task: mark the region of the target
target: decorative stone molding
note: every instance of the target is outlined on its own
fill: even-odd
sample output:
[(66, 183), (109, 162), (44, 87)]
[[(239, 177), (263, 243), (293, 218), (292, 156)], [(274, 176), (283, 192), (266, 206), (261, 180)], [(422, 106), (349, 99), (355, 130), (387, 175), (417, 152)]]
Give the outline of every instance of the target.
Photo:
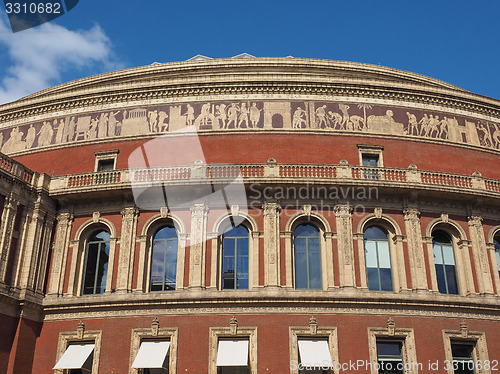
[[(249, 362), (248, 374), (257, 374), (257, 327), (249, 327), (237, 326), (231, 318), (232, 323), (234, 324), (229, 327), (210, 327), (209, 334), (209, 367), (208, 374), (217, 374), (217, 364), (216, 366), (219, 339), (223, 338), (236, 339), (248, 339), (249, 343)], [(237, 319), (233, 317), (235, 321)]]
[(193, 204), (190, 209), (192, 213), (191, 218), (190, 252), (189, 287), (192, 288), (201, 288), (205, 286), (205, 271), (206, 249), (206, 238), (207, 228), (206, 226), (209, 209), (207, 205), (201, 203)]
[(135, 369), (131, 367), (139, 350), (142, 340), (170, 341), (169, 352), (169, 373), (173, 374), (177, 373), (177, 363), (178, 341), (179, 332), (177, 327), (160, 327), (160, 324), (157, 318), (154, 318), (150, 328), (136, 328), (132, 329), (131, 338), (131, 343), (129, 363), (129, 374), (139, 374), (141, 369)]
[(99, 211), (96, 211), (92, 213), (92, 222), (94, 223), (98, 223), (100, 219), (101, 215)]
[(61, 296), (63, 293), (63, 285), (65, 276), (65, 272), (68, 255), (71, 231), (74, 218), (73, 214), (66, 212), (62, 212), (57, 215), (57, 223), (54, 247), (53, 248), (53, 254), (52, 265), (48, 290), (48, 294)]
[(335, 206), (336, 225), (337, 235), (337, 244), (339, 256), (340, 284), (345, 287), (355, 287), (355, 272), (353, 240), (352, 219), (352, 207), (348, 204), (339, 204)]
[(279, 224), (281, 207), (276, 202), (267, 202), (263, 205), (264, 227), (264, 247), (265, 269), (264, 268), (265, 285), (269, 287), (278, 287), (280, 284), (280, 255)]
[(122, 222), (120, 242), (120, 247), (118, 263), (117, 283), (116, 281), (117, 292), (132, 292), (132, 283), (135, 254), (135, 248), (137, 224), (137, 219), (140, 211), (135, 207), (127, 207), (121, 210), (122, 218)]
[(382, 209), (381, 207), (378, 207), (374, 208), (374, 213), (376, 218), (378, 219), (382, 218)]
[(425, 266), (425, 257), (422, 236), (422, 230), (419, 217), (420, 213), (418, 209), (414, 208), (405, 208), (403, 211), (407, 240), (407, 244), (411, 278), (412, 282), (412, 287), (417, 290), (427, 290), (427, 270)]
[(479, 293), (484, 294), (493, 294), (493, 285), (488, 257), (488, 252), (486, 246), (486, 239), (482, 223), (483, 217), (476, 215), (472, 215), (468, 217), (469, 234), (471, 241), (474, 260), (477, 283), (478, 283)]
[[(57, 363), (71, 343), (84, 342), (91, 342), (95, 344), (93, 355), (92, 373), (98, 373), (99, 371), (100, 356), (102, 337), (102, 330), (86, 330), (83, 321), (80, 321), (76, 330), (72, 331), (60, 332), (58, 342), (56, 358), (54, 365)], [(64, 374), (64, 370), (55, 370), (54, 373), (59, 374)]]
[(0, 283), (4, 283), (8, 280), (5, 279), (7, 271), (7, 265), (9, 261), (9, 255), (14, 254), (10, 252), (12, 240), (14, 225), (20, 203), (20, 200), (11, 194), (10, 196), (5, 197), (5, 200), (2, 215), (0, 222)]
[(418, 374), (418, 363), (416, 353), (415, 339), (414, 330), (411, 328), (396, 328), (396, 324), (392, 318), (389, 318), (387, 322), (387, 328), (368, 327), (368, 333), (369, 351), (371, 374), (378, 374), (377, 365), (378, 360), (377, 351), (377, 340), (400, 341), (402, 345), (403, 362), (408, 365), (406, 366), (404, 372), (408, 374)]
[(160, 210), (160, 214), (161, 218), (165, 219), (166, 218), (168, 217), (169, 213), (170, 212), (168, 207), (161, 207)]
[[(299, 326), (293, 326), (289, 327), (290, 362), (298, 364), (299, 360), (298, 341), (301, 339), (323, 339), (327, 340), (330, 354), (333, 365), (333, 369), (331, 372), (335, 374), (339, 374), (338, 338), (337, 335), (337, 327), (327, 326), (319, 326), (315, 318), (311, 317), (309, 321), (309, 326), (305, 327)], [(291, 364), (290, 373), (293, 374), (298, 374), (299, 370), (294, 370)]]

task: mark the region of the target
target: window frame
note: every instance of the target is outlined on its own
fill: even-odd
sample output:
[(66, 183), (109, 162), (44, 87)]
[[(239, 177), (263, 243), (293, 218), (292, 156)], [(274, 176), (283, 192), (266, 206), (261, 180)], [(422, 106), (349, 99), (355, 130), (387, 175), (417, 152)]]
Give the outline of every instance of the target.
[[(177, 279), (179, 263), (179, 256), (180, 244), (179, 231), (176, 226), (172, 223), (167, 223), (163, 225), (159, 225), (153, 232), (155, 233), (150, 237), (150, 248), (148, 256), (148, 267), (147, 265), (148, 272), (146, 288), (148, 293), (165, 292), (175, 292), (178, 288), (178, 281)], [(151, 290), (152, 282), (152, 271), (154, 252), (155, 237), (160, 231), (166, 227), (173, 228), (176, 233), (176, 239), (158, 239), (166, 242), (170, 240), (177, 240), (176, 263), (176, 278), (175, 289), (171, 290), (166, 290), (164, 289), (156, 291)], [(165, 260), (167, 255), (167, 248), (165, 245)], [(166, 270), (164, 268), (164, 273)], [(162, 287), (165, 285), (163, 283)]]
[[(367, 282), (367, 286), (370, 291), (381, 292), (394, 292), (395, 290), (394, 273), (393, 264), (391, 243), (390, 232), (386, 228), (375, 223), (368, 223), (363, 229), (363, 246), (365, 257), (365, 269)], [(376, 246), (377, 266), (378, 283), (379, 287), (378, 291), (369, 289), (369, 285), (368, 264), (366, 260), (366, 240), (375, 241)], [(389, 253), (389, 260), (391, 276), (391, 290), (382, 290), (382, 282), (380, 274), (380, 262), (378, 246), (378, 241), (386, 241)], [(386, 239), (365, 239), (366, 230), (372, 227), (376, 227), (386, 234)]]
[[(435, 252), (434, 233), (436, 232), (440, 232), (444, 233), (448, 237), (450, 241), (449, 245), (450, 245), (453, 253), (454, 267), (454, 273), (457, 291), (456, 293), (448, 293), (448, 282), (446, 270), (444, 270), (445, 279), (445, 283), (447, 291), (446, 293), (441, 292), (439, 289), (438, 277), (436, 269), (437, 265), (433, 257), (434, 268), (433, 270), (435, 274), (436, 278), (437, 286), (437, 290), (440, 294), (447, 295), (461, 295), (461, 287), (459, 273), (458, 271), (457, 250), (453, 236), (449, 232), (438, 227), (433, 229), (431, 233), (431, 239), (432, 252), (433, 256)], [(445, 266), (444, 259), (443, 244), (449, 244), (447, 243), (440, 243), (441, 249), (441, 256), (443, 259), (443, 263), (438, 265)]]
[[(111, 253), (112, 248), (111, 247), (111, 234), (107, 228), (96, 228), (95, 230), (91, 230), (86, 237), (84, 245), (83, 262), (81, 282), (80, 291), (80, 296), (88, 296), (104, 294), (108, 288), (108, 273), (110, 269)], [(106, 280), (104, 290), (105, 291), (97, 293), (95, 292), (96, 286), (95, 279), (94, 282), (94, 293), (84, 293), (85, 289), (85, 284), (87, 269), (89, 250), (89, 245), (98, 243), (99, 244), (99, 251), (97, 259), (101, 258), (100, 257), (100, 249), (102, 244), (108, 243), (109, 249), (106, 273)], [(109, 235), (109, 239), (106, 241), (90, 241), (90, 238), (101, 232), (105, 232)], [(93, 272), (97, 273), (97, 267)]]
[[(487, 346), (485, 332), (470, 331), (466, 328), (459, 330), (443, 330), (443, 338), (445, 354), (445, 358), (449, 363), (453, 363), (452, 344), (470, 344), (474, 345), (473, 356), (475, 363), (480, 362), (484, 365), (485, 362), (489, 362), (489, 355)], [(486, 370), (482, 365), (480, 369), (475, 367), (475, 374), (490, 374), (492, 370)], [(448, 367), (445, 367), (447, 374), (454, 374), (453, 364)]]
[[(231, 222), (228, 226), (226, 221), (226, 225), (225, 225), (220, 228), (224, 227), (221, 234), (218, 237), (218, 267), (217, 276), (218, 280), (217, 282), (219, 290), (224, 291), (251, 290), (251, 276), (250, 272), (251, 264), (251, 231), (248, 225), (243, 222), (236, 227), (241, 226), (245, 228), (248, 234), (247, 239), (247, 269), (248, 279), (247, 277), (248, 284), (248, 288), (223, 288), (223, 275), (224, 253), (224, 234), (229, 228), (234, 227)], [(236, 243), (235, 252), (235, 268), (237, 264), (236, 260), (237, 252), (238, 238), (244, 238), (242, 237), (230, 237), (231, 239), (235, 239)], [(237, 273), (235, 269), (235, 277)]]
[(378, 162), (377, 167), (383, 167), (384, 165), (383, 154), (384, 146), (375, 145), (371, 145), (357, 144), (359, 159), (359, 165), (363, 167), (363, 156), (377, 156), (378, 158)]
[(168, 352), (169, 362), (169, 368), (168, 373), (173, 374), (177, 373), (177, 357), (178, 335), (178, 327), (169, 327), (157, 328), (150, 327), (152, 328), (136, 328), (132, 329), (129, 363), (129, 374), (140, 374), (141, 369), (132, 368), (133, 363), (141, 345), (142, 341), (170, 341), (169, 354)]
[[(55, 363), (57, 363), (71, 343), (89, 343), (93, 342), (94, 346), (93, 356), (92, 371), (91, 373), (98, 373), (99, 371), (100, 355), (102, 339), (102, 330), (85, 330), (81, 332), (77, 331), (65, 331), (59, 333)], [(54, 374), (68, 374), (69, 370), (55, 369)]]
[[(293, 287), (296, 290), (306, 290), (311, 291), (320, 290), (324, 290), (325, 285), (323, 264), (324, 265), (323, 253), (324, 251), (323, 247), (322, 232), (321, 228), (315, 223), (310, 221), (299, 221), (294, 224), (291, 232), (292, 248), (292, 265)], [(319, 257), (321, 274), (321, 286), (318, 288), (297, 288), (296, 279), (297, 281), (296, 271), (296, 267), (297, 263), (296, 259), (295, 242), (295, 232), (300, 225), (309, 225), (314, 227), (318, 232)], [(308, 285), (310, 284), (309, 273), (309, 267), (307, 267), (307, 277)], [(309, 256), (308, 245), (307, 248), (307, 266), (309, 263)], [(305, 242), (308, 243), (308, 241)]]
[(119, 153), (119, 150), (109, 150), (105, 151), (99, 151), (94, 153), (95, 157), (94, 172), (107, 172), (105, 171), (100, 171), (98, 170), (99, 162), (105, 160), (113, 160), (113, 166), (112, 170), (107, 170), (108, 172), (116, 169), (117, 158)]
[(248, 374), (257, 374), (257, 327), (241, 327), (236, 325), (232, 327), (210, 327), (209, 334), (209, 367), (208, 374), (218, 374), (218, 368), (216, 364), (217, 360), (218, 346), (219, 339), (230, 339), (239, 340), (248, 339), (249, 343), (249, 347)]
[[(369, 354), (371, 366), (371, 374), (378, 374), (377, 365), (378, 361), (377, 340), (391, 342), (402, 342), (402, 355), (404, 364), (410, 366), (404, 370), (404, 374), (418, 374), (418, 364), (415, 345), (415, 336), (413, 328), (388, 328), (368, 327), (368, 336)], [(421, 370), (425, 371), (424, 366)]]
[(331, 326), (309, 326), (305, 327), (301, 326), (291, 326), (289, 329), (290, 364), (290, 374), (299, 374), (299, 370), (293, 367), (292, 363), (296, 363), (298, 367), (300, 363), (299, 357), (298, 340), (319, 340), (324, 339), (328, 341), (328, 346), (333, 365), (333, 369), (328, 369), (327, 373), (339, 374), (338, 340), (337, 327)]

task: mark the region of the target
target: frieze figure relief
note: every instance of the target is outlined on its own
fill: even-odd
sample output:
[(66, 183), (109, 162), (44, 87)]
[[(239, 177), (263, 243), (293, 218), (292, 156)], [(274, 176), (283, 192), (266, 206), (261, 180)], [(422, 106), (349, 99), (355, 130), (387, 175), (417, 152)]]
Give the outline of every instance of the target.
[(10, 154), (40, 147), (121, 136), (146, 136), (178, 130), (194, 124), (199, 131), (229, 130), (236, 129), (252, 131), (259, 129), (290, 129), (299, 130), (310, 129), (347, 132), (365, 132), (372, 134), (406, 136), (445, 140), (496, 149), (500, 149), (500, 124), (483, 120), (477, 121), (467, 118), (459, 118), (450, 115), (398, 108), (387, 108), (370, 104), (357, 104), (326, 102), (243, 101), (238, 102), (211, 102), (168, 105), (158, 105), (153, 107), (128, 109), (62, 117), (18, 126), (0, 131), (0, 144), (2, 153)]

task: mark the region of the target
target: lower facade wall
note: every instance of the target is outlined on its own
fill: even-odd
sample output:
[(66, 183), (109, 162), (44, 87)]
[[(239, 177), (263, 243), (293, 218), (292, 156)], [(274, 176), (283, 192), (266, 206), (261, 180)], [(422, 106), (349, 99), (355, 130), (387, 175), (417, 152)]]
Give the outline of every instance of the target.
[[(237, 315), (238, 327), (257, 327), (257, 367), (259, 373), (290, 373), (290, 364), (289, 326), (309, 327), (310, 314), (296, 315)], [(177, 373), (207, 373), (209, 357), (209, 327), (228, 327), (232, 314), (219, 315), (171, 316), (158, 316), (160, 327), (178, 327)], [(100, 355), (99, 373), (107, 373), (124, 374), (129, 372), (132, 328), (149, 328), (155, 315), (144, 317), (95, 319), (84, 320), (86, 330), (102, 330), (102, 343)], [(368, 327), (385, 328), (389, 316), (379, 315), (323, 315), (315, 315), (319, 327), (336, 327), (338, 336), (338, 357), (341, 364), (362, 360), (369, 362)], [(392, 316), (397, 328), (414, 328), (417, 362), (424, 364), (420, 373), (431, 373), (428, 369), (429, 362), (440, 362), (439, 372), (444, 373), (445, 350), (443, 339), (443, 330), (460, 331), (460, 325), (463, 320), (458, 318), (414, 317)], [(46, 322), (37, 341), (32, 373), (53, 373), (52, 368), (55, 364), (59, 333), (65, 331), (75, 331), (79, 321)], [(469, 331), (485, 332), (489, 360), (500, 360), (500, 323), (493, 321), (465, 320)], [(340, 372), (370, 373), (370, 369), (360, 368), (357, 370), (345, 370)]]

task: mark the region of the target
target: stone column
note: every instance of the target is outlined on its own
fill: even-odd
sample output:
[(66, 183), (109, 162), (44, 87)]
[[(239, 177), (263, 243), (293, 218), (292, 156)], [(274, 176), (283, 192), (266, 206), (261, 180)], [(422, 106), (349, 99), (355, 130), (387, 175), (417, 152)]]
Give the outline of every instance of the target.
[(264, 283), (266, 287), (280, 287), (280, 239), (279, 230), (280, 208), (279, 204), (273, 202), (269, 202), (264, 204), (263, 208), (264, 226)]
[(49, 295), (62, 295), (65, 275), (66, 264), (67, 262), (70, 238), (74, 216), (70, 213), (64, 212), (58, 214), (56, 218), (57, 220), (57, 226), (53, 251), (52, 268), (51, 268), (48, 292)]
[(190, 260), (189, 283), (189, 288), (203, 288), (205, 285), (205, 264), (207, 227), (207, 220), (209, 209), (204, 203), (196, 203), (191, 208), (192, 215), (191, 220), (190, 251)]
[(340, 204), (335, 206), (336, 225), (337, 233), (337, 244), (339, 257), (340, 279), (340, 283), (341, 287), (356, 287), (355, 274), (355, 266), (354, 257), (352, 223), (352, 207), (348, 204)]
[(324, 270), (326, 267), (326, 277), (324, 276), (323, 278), (326, 283), (326, 289), (335, 289), (334, 278), (334, 272), (333, 249), (332, 242), (333, 236), (333, 232), (324, 232), (324, 247), (325, 245), (324, 252), (325, 264), (323, 267)]
[(427, 277), (425, 263), (424, 250), (422, 238), (421, 225), (419, 216), (420, 212), (414, 208), (408, 208), (403, 210), (404, 217), (407, 240), (409, 262), (410, 266), (410, 272), (412, 283), (412, 288), (416, 290), (427, 290)]
[(19, 201), (12, 196), (10, 196), (5, 198), (4, 208), (1, 219), (0, 232), (0, 283), (5, 283), (6, 281), (7, 266), (9, 259), (10, 252), (14, 225), (18, 207)]
[[(118, 292), (131, 292), (132, 290), (133, 269), (135, 254), (135, 248), (137, 224), (137, 217), (139, 212), (136, 207), (126, 207), (121, 211), (122, 217), (122, 223), (120, 239), (120, 247), (118, 263), (116, 290)], [(111, 252), (110, 254), (110, 260), (111, 258)]]
[(486, 245), (486, 240), (482, 223), (482, 217), (474, 215), (468, 217), (469, 230), (472, 246), (473, 255), (475, 266), (475, 270), (480, 294), (493, 294), (493, 287)]

